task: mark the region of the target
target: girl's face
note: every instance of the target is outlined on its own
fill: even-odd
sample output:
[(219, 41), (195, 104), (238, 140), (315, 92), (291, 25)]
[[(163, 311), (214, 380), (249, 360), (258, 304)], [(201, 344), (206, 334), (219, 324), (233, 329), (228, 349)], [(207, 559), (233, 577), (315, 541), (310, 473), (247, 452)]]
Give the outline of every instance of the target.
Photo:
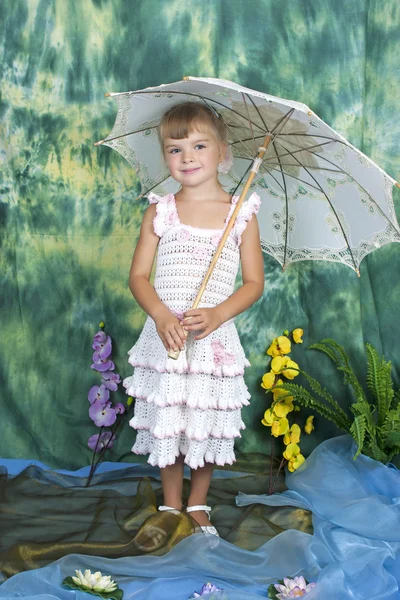
[(222, 143), (218, 141), (211, 130), (207, 128), (202, 131), (194, 129), (190, 132), (187, 138), (180, 139), (164, 138), (164, 149), (165, 157), (171, 176), (183, 186), (197, 186), (213, 179), (217, 179), (217, 170), (218, 164), (223, 158), (224, 147)]

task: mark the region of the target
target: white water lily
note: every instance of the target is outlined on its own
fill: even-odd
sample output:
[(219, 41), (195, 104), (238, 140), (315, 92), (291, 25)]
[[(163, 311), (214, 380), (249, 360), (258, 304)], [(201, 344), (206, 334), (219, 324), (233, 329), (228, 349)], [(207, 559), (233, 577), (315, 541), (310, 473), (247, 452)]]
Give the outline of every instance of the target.
[(284, 585), (280, 584), (274, 584), (274, 586), (279, 593), (277, 594), (276, 598), (280, 600), (285, 600), (294, 598), (303, 597), (316, 586), (316, 583), (314, 582), (307, 584), (303, 576), (298, 577), (293, 578), (295, 579), (284, 578)]
[(72, 576), (74, 583), (84, 588), (93, 590), (93, 591), (106, 593), (111, 592), (116, 590), (118, 586), (112, 579), (111, 581), (111, 576), (103, 576), (101, 572), (99, 571), (92, 574), (90, 570), (86, 569), (83, 575), (80, 570), (76, 570), (76, 577)]

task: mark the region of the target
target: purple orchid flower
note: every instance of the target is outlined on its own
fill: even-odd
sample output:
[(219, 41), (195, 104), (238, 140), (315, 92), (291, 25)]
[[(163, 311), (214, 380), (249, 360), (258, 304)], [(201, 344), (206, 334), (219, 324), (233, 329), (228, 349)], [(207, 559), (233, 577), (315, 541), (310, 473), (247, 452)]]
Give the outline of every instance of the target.
[(91, 368), (96, 370), (102, 372), (115, 369), (115, 366), (113, 362), (106, 357), (102, 358), (99, 353), (97, 351), (93, 353), (93, 358), (92, 356), (93, 363), (91, 366)]
[(115, 409), (111, 406), (111, 402), (107, 402), (104, 404), (96, 400), (89, 408), (89, 415), (96, 425), (100, 427), (103, 426), (110, 426), (115, 422), (117, 417)]
[(105, 384), (98, 386), (94, 386), (89, 390), (88, 397), (90, 404), (92, 404), (97, 401), (99, 403), (104, 404), (109, 401), (110, 392), (107, 388)]
[(208, 583), (204, 585), (201, 589), (200, 593), (194, 592), (194, 596), (192, 596), (196, 598), (198, 597), (202, 597), (214, 592), (224, 591), (222, 590), (224, 589), (218, 587), (213, 584), (209, 582)]
[(116, 437), (115, 435), (112, 436), (111, 432), (107, 431), (100, 434), (95, 434), (90, 437), (88, 441), (88, 446), (94, 451), (97, 443), (96, 453), (99, 453), (108, 443), (108, 448), (112, 447), (115, 441)]
[(117, 414), (124, 414), (125, 410), (125, 405), (119, 402), (115, 404), (114, 408)]
[(106, 335), (104, 331), (99, 331), (94, 337), (92, 348), (97, 351), (105, 352), (103, 356), (109, 356), (111, 352), (112, 346), (111, 336)]
[(115, 373), (114, 374), (111, 370), (109, 371), (102, 372), (102, 378), (105, 386), (110, 390), (115, 391), (118, 389), (118, 385), (121, 381), (121, 378), (119, 374)]

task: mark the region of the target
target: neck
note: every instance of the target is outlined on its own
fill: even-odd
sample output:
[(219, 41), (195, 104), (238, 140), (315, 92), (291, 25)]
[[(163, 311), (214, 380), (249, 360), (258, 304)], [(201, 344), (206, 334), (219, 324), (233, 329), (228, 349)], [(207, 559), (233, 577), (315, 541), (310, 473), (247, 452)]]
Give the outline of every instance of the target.
[(226, 194), (220, 184), (216, 176), (215, 180), (207, 181), (203, 183), (196, 186), (182, 186), (176, 196), (179, 196), (179, 199), (184, 200), (198, 201), (206, 199), (210, 199), (218, 197)]

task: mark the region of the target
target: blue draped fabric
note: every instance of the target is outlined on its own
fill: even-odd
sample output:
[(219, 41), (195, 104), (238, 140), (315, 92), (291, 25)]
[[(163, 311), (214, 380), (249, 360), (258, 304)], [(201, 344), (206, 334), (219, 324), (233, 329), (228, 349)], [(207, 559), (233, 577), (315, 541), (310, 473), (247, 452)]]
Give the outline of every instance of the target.
[[(270, 584), (285, 576), (303, 575), (309, 580), (317, 581), (317, 587), (307, 595), (307, 600), (400, 600), (400, 472), (363, 456), (353, 461), (355, 447), (348, 435), (326, 441), (316, 448), (299, 470), (287, 477), (288, 491), (271, 496), (238, 494), (237, 504), (291, 505), (310, 509), (313, 514), (314, 535), (292, 530), (280, 534), (254, 551), (244, 550), (224, 540), (206, 535), (194, 535), (185, 539), (164, 556), (143, 556), (113, 559), (71, 554), (41, 569), (26, 571), (12, 577), (0, 586), (0, 598), (24, 597), (45, 600), (76, 598), (74, 591), (61, 585), (63, 578), (74, 573), (75, 569), (91, 569), (112, 575), (124, 591), (124, 600), (187, 600), (209, 580), (224, 590), (229, 600), (250, 600), (267, 596), (267, 589)], [(81, 600), (94, 598), (87, 594), (79, 593)]]

